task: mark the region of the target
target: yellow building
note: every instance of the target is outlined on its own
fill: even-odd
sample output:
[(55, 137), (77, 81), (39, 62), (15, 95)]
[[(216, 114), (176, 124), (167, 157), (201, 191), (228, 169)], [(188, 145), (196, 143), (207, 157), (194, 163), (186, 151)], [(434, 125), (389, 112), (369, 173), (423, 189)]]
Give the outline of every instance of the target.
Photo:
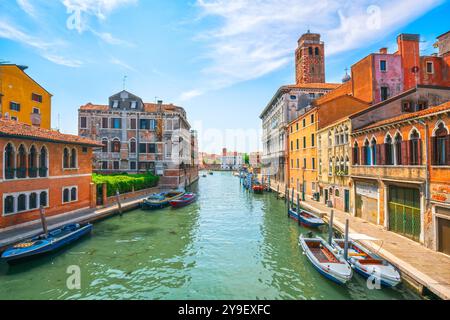
[(27, 67), (9, 64), (0, 64), (0, 117), (7, 118), (28, 124), (38, 126), (47, 129), (51, 129), (51, 101), (52, 95), (28, 75), (25, 72)]
[(287, 128), (288, 132), (288, 166), (289, 164), (288, 174), (289, 188), (300, 194), (300, 199), (307, 199), (312, 197), (317, 191), (318, 172), (317, 169), (317, 148), (316, 144), (317, 120), (317, 109), (309, 107), (302, 110), (302, 114), (295, 120), (290, 123)]

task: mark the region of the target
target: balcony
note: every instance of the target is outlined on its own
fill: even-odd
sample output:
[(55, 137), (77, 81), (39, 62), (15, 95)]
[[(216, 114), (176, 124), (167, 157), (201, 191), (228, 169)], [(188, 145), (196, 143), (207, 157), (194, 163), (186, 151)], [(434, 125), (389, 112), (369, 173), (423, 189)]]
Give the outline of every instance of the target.
[(44, 178), (48, 176), (48, 168), (42, 167), (40, 168), (39, 169), (39, 177)]
[(27, 177), (27, 169), (25, 168), (17, 168), (16, 171), (16, 177), (19, 179), (23, 179)]
[(394, 166), (362, 166), (358, 165), (356, 166), (352, 166), (352, 176), (361, 177), (368, 177), (386, 179), (397, 180), (414, 181), (421, 180), (426, 181), (426, 166), (404, 166), (400, 165)]
[(28, 177), (33, 178), (37, 178), (38, 174), (38, 168), (28, 168)]
[(11, 180), (15, 178), (15, 169), (13, 168), (6, 168), (5, 171), (5, 179), (7, 180)]

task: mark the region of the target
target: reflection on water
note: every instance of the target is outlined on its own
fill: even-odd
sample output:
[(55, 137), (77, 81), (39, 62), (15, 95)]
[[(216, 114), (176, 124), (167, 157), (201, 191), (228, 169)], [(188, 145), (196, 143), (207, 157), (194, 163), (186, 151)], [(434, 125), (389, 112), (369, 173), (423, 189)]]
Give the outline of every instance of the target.
[[(339, 286), (323, 278), (313, 268), (299, 249), (298, 240), (300, 233), (307, 231), (298, 227), (295, 221), (288, 219), (284, 202), (277, 200), (273, 194), (255, 195), (243, 190), (238, 179), (227, 173), (218, 173), (201, 179), (196, 189), (201, 197), (197, 203), (179, 210), (166, 209), (153, 212), (136, 211), (95, 224), (93, 235), (58, 253), (15, 266), (0, 265), (0, 299), (7, 299), (415, 299), (420, 298), (402, 286), (396, 289), (369, 290), (362, 278), (356, 275), (347, 286)], [(81, 268), (81, 290), (68, 290), (66, 284), (68, 266), (76, 265)]]

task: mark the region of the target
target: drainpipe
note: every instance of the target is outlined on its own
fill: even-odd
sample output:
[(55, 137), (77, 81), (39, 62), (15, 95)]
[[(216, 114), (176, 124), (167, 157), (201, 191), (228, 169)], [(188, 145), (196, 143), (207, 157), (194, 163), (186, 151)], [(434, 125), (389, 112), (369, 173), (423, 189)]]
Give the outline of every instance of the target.
[(429, 152), (429, 131), (428, 124), (422, 120), (418, 120), (418, 123), (424, 126), (425, 132), (425, 153), (426, 173), (426, 182), (425, 193), (426, 205), (427, 209), (429, 207), (430, 197), (430, 173)]

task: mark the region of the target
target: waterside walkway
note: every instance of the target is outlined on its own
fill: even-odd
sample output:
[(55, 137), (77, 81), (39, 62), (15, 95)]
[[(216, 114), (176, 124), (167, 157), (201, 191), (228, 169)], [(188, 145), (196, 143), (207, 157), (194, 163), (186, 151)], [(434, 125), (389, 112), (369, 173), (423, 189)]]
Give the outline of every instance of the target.
[[(99, 209), (87, 209), (55, 216), (47, 218), (48, 228), (51, 229), (61, 227), (67, 224), (76, 223), (83, 223), (94, 222), (120, 213), (118, 204), (115, 204)], [(40, 220), (36, 220), (29, 223), (22, 224), (9, 228), (4, 229), (0, 231), (0, 251), (11, 245), (38, 235), (42, 232), (42, 225)], [(138, 208), (141, 201), (147, 197), (145, 195), (124, 200), (121, 204), (123, 213)], [(159, 189), (155, 189), (156, 193)]]

